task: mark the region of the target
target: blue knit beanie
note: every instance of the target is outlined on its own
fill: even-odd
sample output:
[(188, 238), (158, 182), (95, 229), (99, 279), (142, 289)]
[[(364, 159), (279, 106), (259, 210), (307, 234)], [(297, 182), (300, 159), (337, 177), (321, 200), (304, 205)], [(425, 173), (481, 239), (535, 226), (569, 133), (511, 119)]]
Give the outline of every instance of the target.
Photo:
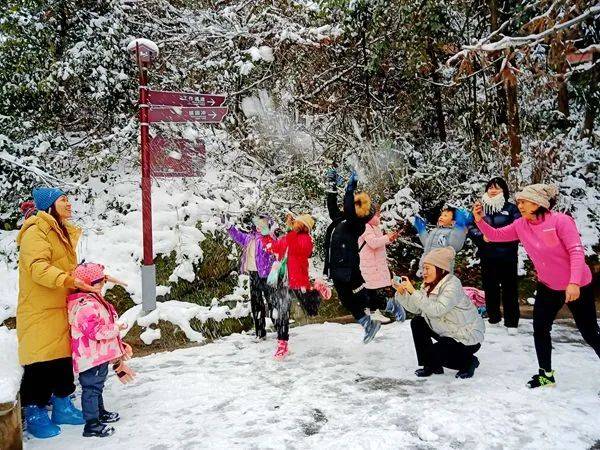
[(40, 211), (47, 211), (56, 201), (61, 196), (65, 195), (63, 191), (57, 188), (50, 188), (43, 187), (39, 188), (34, 188), (32, 193), (36, 209)]

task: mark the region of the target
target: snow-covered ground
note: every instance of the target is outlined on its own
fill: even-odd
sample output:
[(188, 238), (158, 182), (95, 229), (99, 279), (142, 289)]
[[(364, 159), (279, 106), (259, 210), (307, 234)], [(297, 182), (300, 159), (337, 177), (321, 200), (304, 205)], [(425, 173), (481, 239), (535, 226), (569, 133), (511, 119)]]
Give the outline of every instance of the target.
[(131, 364), (140, 374), (135, 384), (123, 386), (112, 375), (107, 383), (105, 399), (108, 408), (122, 413), (114, 436), (103, 439), (82, 438), (80, 427), (64, 426), (62, 436), (48, 440), (28, 440), (26, 449), (155, 449), (311, 448), (384, 449), (390, 448), (547, 449), (587, 449), (600, 439), (600, 362), (591, 349), (584, 344), (574, 328), (558, 324), (554, 330), (554, 358), (558, 382), (555, 388), (528, 390), (524, 384), (536, 369), (531, 321), (523, 321), (520, 335), (508, 336), (502, 327), (488, 327), (485, 345), (478, 354), (482, 365), (472, 380), (456, 380), (453, 371), (427, 379), (418, 379), (413, 374), (416, 364), (409, 323), (384, 326), (375, 341), (366, 346), (361, 343), (361, 331), (357, 325), (326, 324), (298, 327), (291, 330), (291, 355), (282, 363), (272, 359), (275, 343), (273, 334), (267, 342), (255, 343), (249, 335), (233, 335), (208, 345), (134, 359)]

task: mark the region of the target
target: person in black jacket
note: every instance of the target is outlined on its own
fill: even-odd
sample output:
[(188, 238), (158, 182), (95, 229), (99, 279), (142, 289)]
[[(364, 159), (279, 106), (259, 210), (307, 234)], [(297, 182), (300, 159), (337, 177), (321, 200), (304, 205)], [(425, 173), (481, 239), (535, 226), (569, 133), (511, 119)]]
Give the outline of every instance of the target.
[(366, 193), (355, 194), (358, 180), (357, 174), (353, 172), (346, 188), (343, 205), (343, 212), (339, 208), (337, 202), (337, 184), (338, 176), (334, 169), (329, 169), (327, 179), (330, 188), (327, 193), (327, 206), (332, 222), (327, 229), (325, 239), (324, 274), (332, 280), (342, 305), (350, 311), (358, 323), (362, 325), (365, 331), (363, 342), (368, 343), (373, 339), (380, 328), (381, 322), (372, 319), (364, 312), (368, 305), (368, 298), (364, 285), (364, 280), (361, 273), (358, 239), (364, 233), (366, 223), (374, 216), (375, 211), (370, 198)]
[[(504, 323), (510, 334), (516, 333), (520, 314), (518, 299), (518, 242), (492, 243), (487, 241), (477, 227), (473, 225), (469, 231), (469, 235), (478, 247), (478, 255), (481, 261), (481, 273), (483, 288), (485, 292), (487, 312), (490, 324), (500, 323), (502, 317), (499, 304), (502, 302), (504, 314)], [(515, 204), (509, 202), (509, 190), (506, 181), (500, 177), (495, 177), (487, 183), (481, 200), (484, 207), (485, 215), (484, 220), (494, 228), (501, 228), (510, 224), (520, 217), (519, 211)]]

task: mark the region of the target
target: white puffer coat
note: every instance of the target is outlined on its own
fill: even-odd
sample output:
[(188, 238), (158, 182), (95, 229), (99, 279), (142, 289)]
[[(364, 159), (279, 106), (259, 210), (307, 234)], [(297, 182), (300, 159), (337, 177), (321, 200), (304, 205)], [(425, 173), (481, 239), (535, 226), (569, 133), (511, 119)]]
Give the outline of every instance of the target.
[(460, 280), (454, 275), (448, 273), (439, 283), (428, 296), (424, 289), (416, 291), (412, 294), (397, 294), (396, 299), (406, 310), (414, 314), (421, 315), (426, 321), (431, 329), (440, 336), (449, 337), (466, 345), (473, 345), (482, 343), (484, 339), (485, 325), (483, 320), (478, 313), (477, 309), (464, 293)]

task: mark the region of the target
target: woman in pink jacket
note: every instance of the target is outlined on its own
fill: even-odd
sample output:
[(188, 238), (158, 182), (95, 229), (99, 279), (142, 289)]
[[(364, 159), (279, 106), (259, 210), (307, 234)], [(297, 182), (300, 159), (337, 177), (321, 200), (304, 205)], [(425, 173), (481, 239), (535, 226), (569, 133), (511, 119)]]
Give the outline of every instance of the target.
[[(404, 321), (405, 313), (402, 307), (392, 301), (394, 294), (392, 286), (392, 276), (388, 264), (386, 246), (395, 241), (398, 236), (397, 232), (384, 234), (381, 228), (381, 213), (378, 207), (373, 217), (365, 226), (365, 231), (359, 238), (358, 242), (359, 246), (360, 264), (361, 275), (365, 281), (363, 285), (368, 299), (367, 304), (371, 312), (376, 314), (379, 309), (394, 313), (397, 321)], [(385, 319), (382, 315), (378, 320)]]
[[(122, 383), (130, 382), (135, 373), (122, 361), (131, 358), (132, 348), (121, 340), (120, 331), (127, 328), (126, 324), (119, 324), (117, 320), (118, 316), (113, 306), (97, 293), (78, 292), (68, 296), (68, 317), (70, 326), (72, 355), (74, 373), (79, 375), (79, 381), (82, 388), (82, 411), (86, 421), (83, 433), (84, 437), (105, 437), (114, 433), (114, 428), (106, 424), (119, 421), (119, 413), (105, 411), (102, 392), (108, 375), (109, 362)], [(78, 265), (72, 275), (91, 286), (103, 287), (106, 281), (120, 282), (104, 274), (104, 265), (88, 263)]]
[(600, 329), (598, 325), (592, 285), (592, 276), (590, 268), (586, 265), (584, 251), (576, 224), (570, 216), (550, 210), (556, 204), (557, 187), (541, 184), (535, 184), (526, 187), (515, 196), (522, 217), (504, 228), (493, 228), (483, 220), (484, 212), (480, 203), (476, 203), (473, 210), (476, 225), (488, 240), (492, 242), (520, 241), (528, 254), (537, 272), (538, 282), (533, 315), (534, 338), (539, 367), (539, 373), (533, 376), (527, 386), (533, 388), (556, 384), (551, 365), (551, 328), (558, 312), (566, 302), (573, 315), (576, 324), (582, 336), (600, 357)]

